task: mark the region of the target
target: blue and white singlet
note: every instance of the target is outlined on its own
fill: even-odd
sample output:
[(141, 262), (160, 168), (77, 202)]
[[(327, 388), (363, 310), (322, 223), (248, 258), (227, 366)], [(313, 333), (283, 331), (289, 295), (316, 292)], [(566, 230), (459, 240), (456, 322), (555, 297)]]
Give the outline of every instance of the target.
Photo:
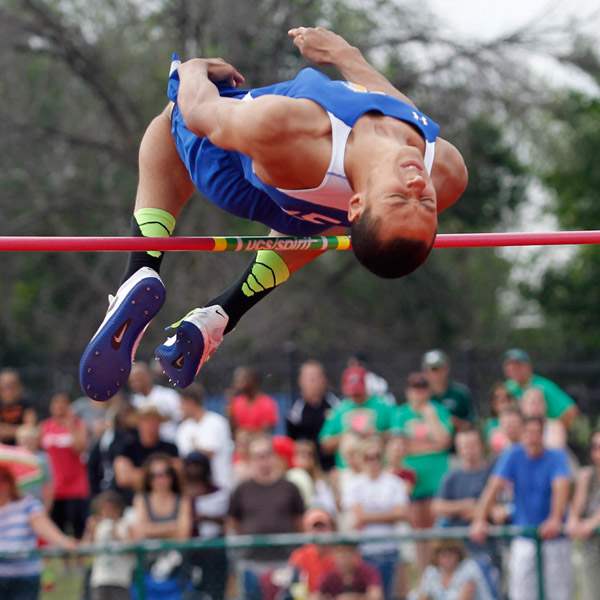
[(426, 146), (424, 160), (426, 168), (431, 171), (439, 128), (435, 122), (416, 108), (386, 94), (367, 91), (364, 87), (344, 81), (334, 81), (315, 69), (305, 68), (292, 80), (249, 90), (243, 90), (218, 84), (219, 95), (246, 101), (265, 95), (275, 95), (312, 100), (323, 108), (330, 118), (332, 130), (332, 156), (323, 182), (315, 188), (307, 190), (284, 190), (273, 187), (260, 180), (253, 170), (251, 158), (241, 153), (219, 148), (205, 138), (200, 138), (187, 129), (176, 103), (179, 84), (177, 69), (179, 63), (175, 60), (172, 65), (168, 86), (168, 98), (176, 104), (172, 113), (172, 133), (179, 154), (197, 188), (212, 202), (232, 214), (262, 223), (275, 230), (290, 235), (313, 235), (335, 225), (350, 226), (347, 217), (348, 203), (353, 193), (344, 172), (344, 155), (347, 139), (356, 121), (367, 112), (375, 112), (409, 123), (423, 136)]

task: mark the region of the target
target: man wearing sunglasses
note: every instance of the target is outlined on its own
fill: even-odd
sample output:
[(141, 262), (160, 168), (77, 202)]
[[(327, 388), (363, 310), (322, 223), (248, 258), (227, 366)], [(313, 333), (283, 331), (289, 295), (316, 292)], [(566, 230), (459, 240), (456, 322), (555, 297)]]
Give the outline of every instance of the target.
[(450, 361), (446, 353), (439, 349), (435, 349), (424, 353), (422, 360), (422, 369), (431, 389), (431, 400), (442, 404), (451, 414), (454, 427), (456, 431), (468, 430), (472, 427), (475, 417), (471, 392), (467, 386), (454, 380), (450, 376)]

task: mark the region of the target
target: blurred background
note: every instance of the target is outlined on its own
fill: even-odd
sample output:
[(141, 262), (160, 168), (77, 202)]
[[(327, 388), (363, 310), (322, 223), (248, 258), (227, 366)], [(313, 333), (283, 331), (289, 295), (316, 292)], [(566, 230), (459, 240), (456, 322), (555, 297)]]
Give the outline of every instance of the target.
[[(332, 28), (360, 48), (387, 77), (441, 124), (443, 135), (457, 145), (469, 164), (470, 184), (462, 200), (440, 220), (441, 233), (598, 227), (600, 217), (598, 156), (600, 152), (600, 56), (597, 33), (600, 17), (596, 2), (525, 2), (481, 3), (474, 0), (415, 2), (396, 0), (176, 0), (170, 1), (0, 0), (0, 224), (1, 235), (127, 235), (136, 184), (137, 147), (146, 124), (166, 104), (165, 87), (171, 52), (191, 56), (221, 56), (238, 67), (252, 87), (291, 77), (304, 64), (286, 35), (292, 25), (321, 25)], [(500, 375), (500, 352), (515, 344), (529, 349), (538, 370), (556, 378), (575, 396), (583, 411), (592, 414), (594, 398), (600, 397), (599, 306), (600, 253), (597, 247), (574, 248), (437, 250), (423, 269), (401, 281), (379, 281), (358, 266), (350, 254), (329, 253), (259, 305), (240, 325), (202, 374), (209, 393), (219, 393), (235, 364), (253, 364), (265, 374), (264, 388), (284, 392), (292, 387), (298, 363), (309, 355), (322, 360), (336, 381), (349, 355), (359, 352), (396, 388), (426, 349), (441, 346), (453, 357), (455, 373), (479, 395)], [(105, 312), (107, 294), (116, 289), (125, 261), (124, 254), (5, 254), (0, 262), (0, 365), (17, 367), (41, 405), (54, 387), (75, 389), (78, 357)], [(162, 270), (170, 296), (139, 351), (147, 359), (163, 337), (162, 328), (214, 295), (240, 272), (248, 256), (184, 253), (167, 256)], [(178, 222), (178, 235), (263, 234), (261, 226), (228, 216), (197, 195)]]

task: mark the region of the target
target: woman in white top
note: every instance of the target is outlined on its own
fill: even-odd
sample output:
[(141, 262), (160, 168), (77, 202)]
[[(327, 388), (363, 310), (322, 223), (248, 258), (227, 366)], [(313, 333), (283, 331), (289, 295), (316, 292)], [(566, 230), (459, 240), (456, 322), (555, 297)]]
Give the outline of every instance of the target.
[(330, 476), (340, 513), (338, 517), (338, 528), (342, 531), (351, 528), (348, 523), (347, 516), (342, 505), (342, 498), (346, 496), (348, 487), (351, 486), (355, 478), (360, 475), (362, 471), (361, 450), (362, 439), (357, 435), (353, 433), (344, 433), (340, 443), (339, 451), (346, 468), (337, 468), (332, 471)]
[[(394, 535), (397, 522), (408, 520), (409, 495), (404, 481), (384, 468), (383, 443), (379, 437), (373, 437), (364, 441), (361, 448), (361, 455), (364, 471), (351, 482), (341, 499), (343, 508), (351, 512), (354, 530), (359, 530), (366, 535)], [(364, 559), (378, 569), (381, 576), (385, 598), (393, 597), (392, 588), (396, 566), (400, 559), (397, 543), (393, 540), (382, 540), (361, 544), (361, 553)]]
[(336, 503), (333, 491), (320, 468), (315, 443), (310, 440), (297, 440), (294, 445), (293, 468), (287, 471), (286, 478), (296, 484), (299, 488), (306, 506), (310, 507), (314, 506), (322, 508), (330, 514), (336, 515)]

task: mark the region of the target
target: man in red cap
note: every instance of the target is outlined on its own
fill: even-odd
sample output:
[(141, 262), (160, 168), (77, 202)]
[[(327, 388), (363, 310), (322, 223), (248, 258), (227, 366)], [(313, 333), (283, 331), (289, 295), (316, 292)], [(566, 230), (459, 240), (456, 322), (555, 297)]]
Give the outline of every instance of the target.
[(336, 453), (336, 462), (339, 467), (344, 467), (343, 461), (338, 451), (343, 434), (351, 432), (363, 437), (389, 430), (391, 422), (392, 407), (378, 396), (371, 396), (367, 395), (366, 380), (367, 372), (363, 367), (357, 366), (347, 367), (342, 376), (342, 391), (344, 398), (342, 402), (336, 406), (325, 422), (319, 436), (319, 440), (323, 450), (329, 453)]

